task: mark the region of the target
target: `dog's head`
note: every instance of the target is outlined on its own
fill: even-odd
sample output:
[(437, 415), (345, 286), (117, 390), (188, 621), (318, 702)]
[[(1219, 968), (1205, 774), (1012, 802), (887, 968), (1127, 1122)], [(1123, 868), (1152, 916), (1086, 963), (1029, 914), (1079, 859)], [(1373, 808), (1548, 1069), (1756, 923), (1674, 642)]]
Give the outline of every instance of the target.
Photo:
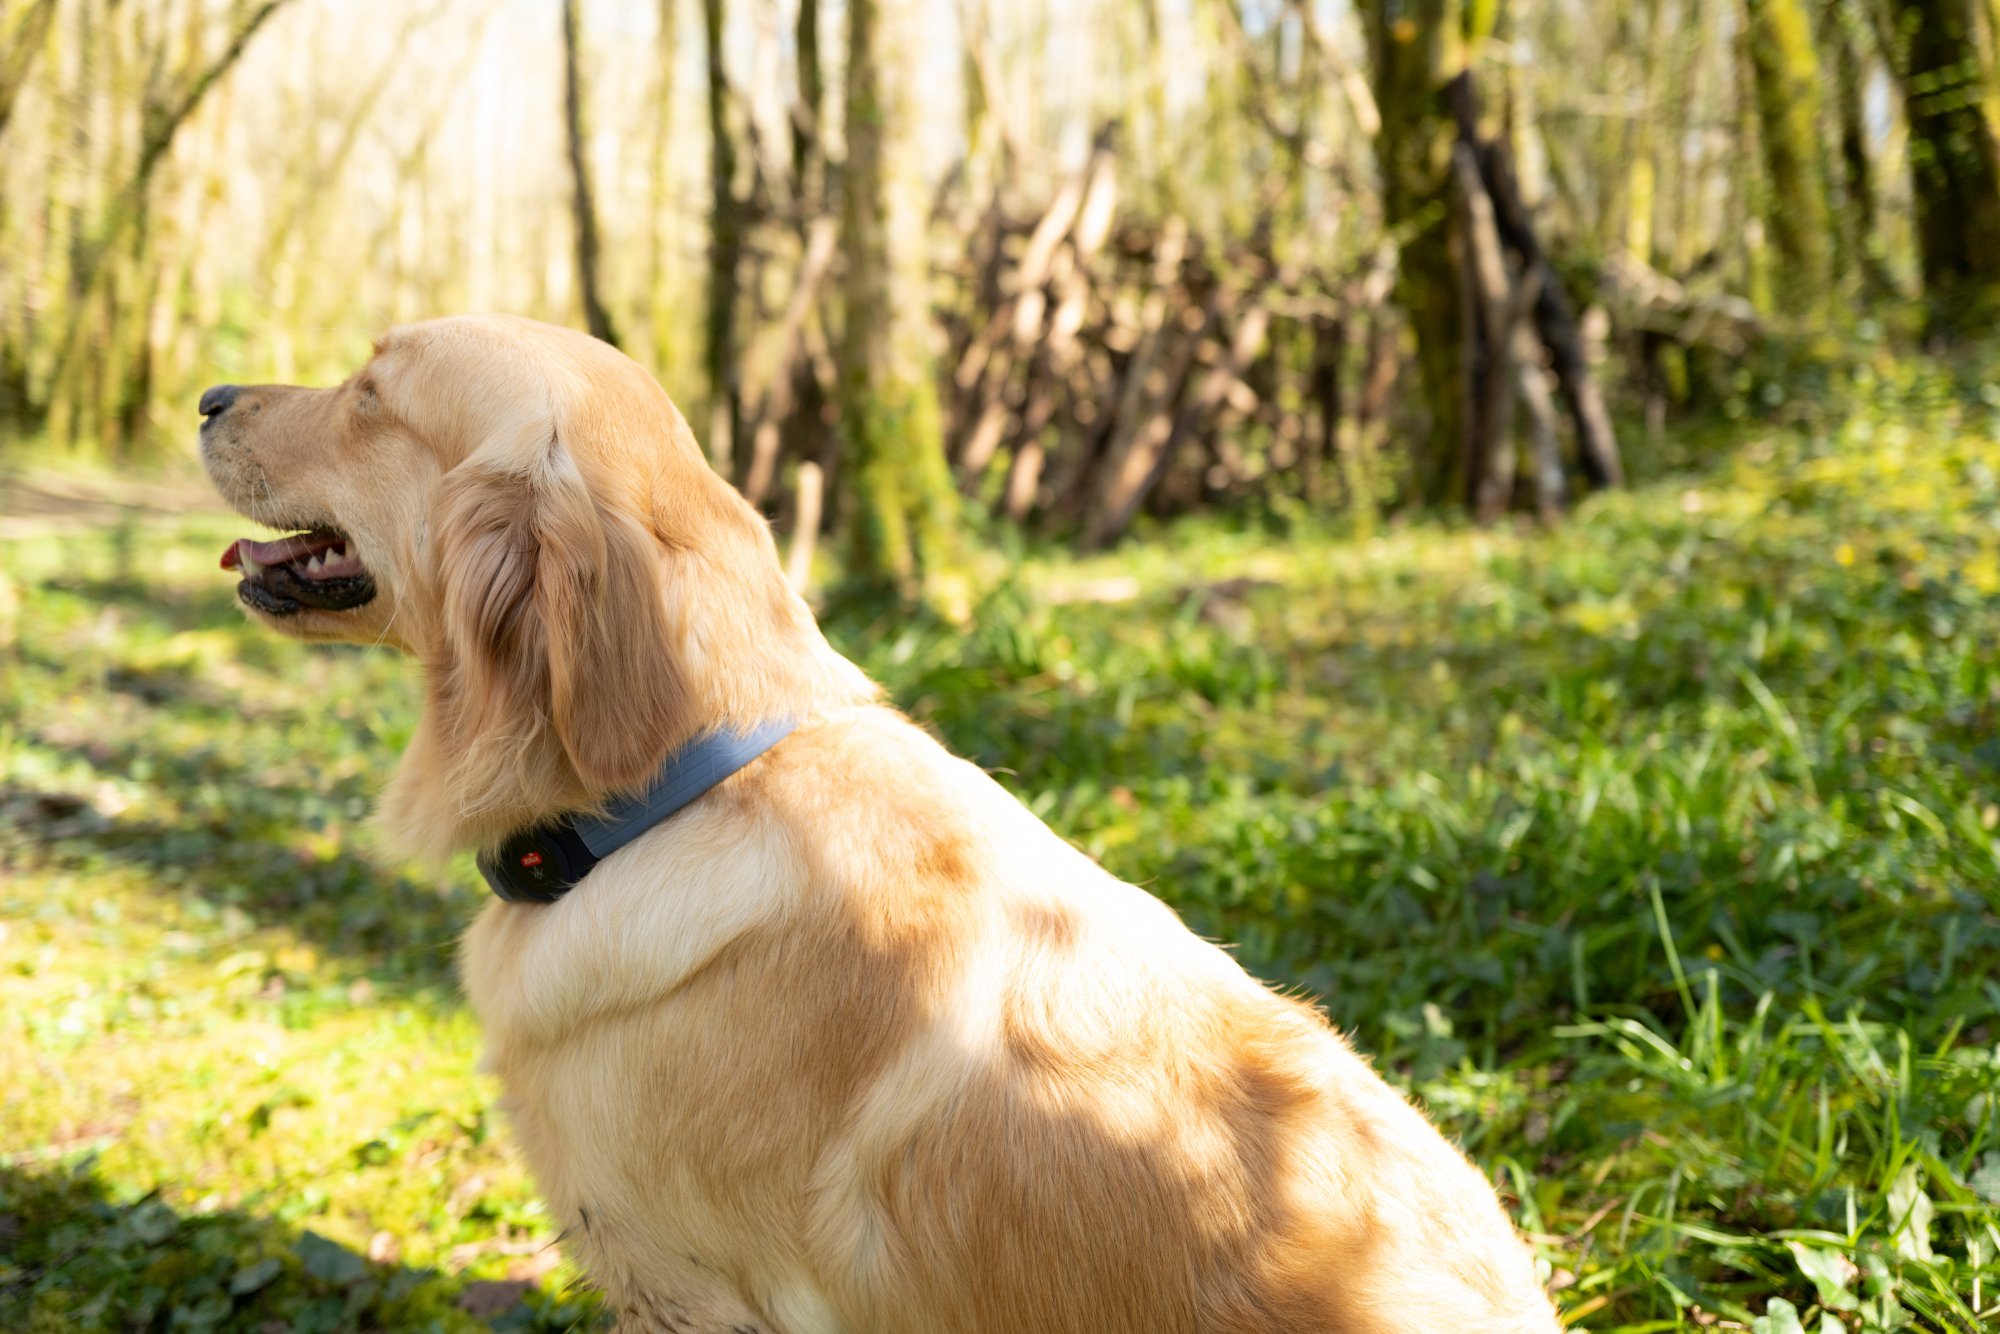
[(701, 731), (795, 717), (869, 693), (859, 674), (830, 650), (782, 573), (768, 529), (756, 512), (707, 467), (684, 420), (651, 376), (608, 345), (571, 331), (506, 316), (435, 320), (392, 330), (363, 369), (335, 388), (217, 386), (202, 397), (201, 457), (220, 494), (246, 516), (294, 535), (232, 544), (222, 563), (240, 574), (239, 597), (254, 620), (303, 639), (392, 644), (419, 657), (426, 671), (426, 713), (383, 804), (383, 826), (404, 849), (432, 853), (488, 843), (521, 824), (643, 786), (673, 749)]

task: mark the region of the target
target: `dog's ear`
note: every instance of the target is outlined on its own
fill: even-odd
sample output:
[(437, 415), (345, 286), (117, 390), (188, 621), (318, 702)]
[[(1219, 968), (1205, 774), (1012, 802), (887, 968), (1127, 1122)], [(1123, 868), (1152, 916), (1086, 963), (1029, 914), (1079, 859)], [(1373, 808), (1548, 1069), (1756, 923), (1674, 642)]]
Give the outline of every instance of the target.
[(697, 722), (670, 647), (658, 544), (637, 518), (599, 503), (562, 443), (551, 440), (522, 458), (471, 458), (445, 477), (433, 531), (433, 571), (440, 581), (445, 683), (462, 774), (520, 772), (527, 755), (498, 755), (496, 746), (546, 752), (535, 733), (553, 741), (589, 797), (644, 786), (670, 751), (685, 741)]

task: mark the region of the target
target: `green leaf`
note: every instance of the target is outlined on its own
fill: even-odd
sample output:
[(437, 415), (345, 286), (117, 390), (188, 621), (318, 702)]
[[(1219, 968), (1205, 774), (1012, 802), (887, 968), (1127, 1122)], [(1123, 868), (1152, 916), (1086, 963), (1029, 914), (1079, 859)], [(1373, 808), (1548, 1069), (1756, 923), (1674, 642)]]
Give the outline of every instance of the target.
[(173, 1322), (176, 1328), (201, 1329), (212, 1328), (227, 1319), (233, 1307), (229, 1297), (220, 1293), (212, 1293), (194, 1302), (177, 1305), (173, 1312)]
[(1979, 1166), (1971, 1173), (1968, 1184), (1981, 1198), (1990, 1203), (2000, 1204), (2000, 1151), (1989, 1151), (1982, 1155)]
[(1859, 1269), (1846, 1255), (1836, 1249), (1813, 1247), (1795, 1240), (1786, 1243), (1801, 1271), (1814, 1284), (1821, 1306), (1838, 1310), (1853, 1310), (1859, 1305), (1858, 1298), (1848, 1287), (1859, 1275)]
[(1753, 1334), (1806, 1334), (1796, 1307), (1789, 1301), (1781, 1297), (1775, 1297), (1770, 1300), (1765, 1315), (1754, 1319), (1751, 1326)]
[(344, 1285), (357, 1281), (367, 1273), (367, 1264), (364, 1258), (340, 1244), (309, 1230), (302, 1234), (294, 1249), (301, 1258), (308, 1274), (333, 1284)]
[(1918, 1165), (1909, 1162), (1900, 1172), (1888, 1192), (1892, 1238), (1897, 1254), (1908, 1260), (1928, 1263), (1933, 1257), (1930, 1235), (1931, 1222), (1935, 1211), (1933, 1203), (1924, 1191)]
[(179, 1226), (179, 1219), (171, 1209), (157, 1201), (148, 1201), (133, 1209), (128, 1220), (130, 1231), (137, 1239), (149, 1245), (157, 1245), (171, 1237)]
[(256, 1292), (266, 1286), (283, 1272), (283, 1263), (275, 1257), (268, 1257), (235, 1272), (229, 1284), (229, 1292), (234, 1295), (241, 1296)]

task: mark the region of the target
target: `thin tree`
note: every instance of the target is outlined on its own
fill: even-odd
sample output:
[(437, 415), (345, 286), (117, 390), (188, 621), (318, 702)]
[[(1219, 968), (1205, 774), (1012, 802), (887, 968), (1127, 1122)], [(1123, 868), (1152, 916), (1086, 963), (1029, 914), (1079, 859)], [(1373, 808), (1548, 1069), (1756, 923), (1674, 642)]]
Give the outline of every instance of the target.
[(593, 336), (617, 346), (619, 339), (603, 299), (599, 277), (600, 247), (597, 212), (591, 180), (584, 123), (578, 0), (564, 0), (562, 11), (565, 89), (564, 108), (568, 152), (572, 178), (572, 213), (580, 294), (588, 330)]
[(707, 69), (707, 107), (711, 146), (711, 194), (704, 350), (704, 363), (709, 394), (708, 447), (712, 464), (727, 477), (730, 473), (740, 413), (740, 387), (737, 364), (736, 312), (739, 268), (743, 249), (743, 220), (735, 192), (737, 150), (728, 114), (728, 87), (724, 58), (724, 18), (722, 0), (703, 0)]
[(648, 156), (650, 173), (647, 290), (649, 302), (651, 353), (655, 371), (665, 376), (676, 360), (671, 300), (667, 299), (672, 211), (670, 207), (674, 156), (674, 128), (673, 109), (678, 43), (679, 0), (658, 0), (652, 137)]
[(1747, 22), (1744, 33), (1752, 73), (1766, 177), (1765, 222), (1777, 268), (1773, 293), (1786, 314), (1812, 321), (1825, 310), (1832, 269), (1832, 229), (1818, 129), (1820, 74), (1811, 28), (1802, 0), (1745, 0)]
[(792, 117), (792, 166), (799, 195), (804, 200), (817, 196), (819, 162), (823, 156), (824, 138), (825, 92), (819, 38), (819, 0), (798, 0), (795, 29), (798, 94)]
[(56, 0), (35, 0), (13, 25), (0, 49), (0, 133), (4, 133), (15, 103), (33, 61), (43, 48), (48, 30), (56, 10)]
[(1868, 296), (1890, 296), (1896, 290), (1884, 267), (1876, 216), (1875, 168), (1868, 141), (1866, 100), (1867, 74), (1859, 45), (1867, 29), (1846, 0), (1832, 0), (1821, 14), (1822, 43), (1831, 54), (1834, 67), (1832, 87), (1839, 133), (1840, 190), (1840, 243), (1844, 269), (1859, 270)]
[(950, 570), (954, 553), (949, 514), (953, 496), (942, 443), (940, 411), (932, 370), (925, 224), (927, 205), (919, 177), (913, 84), (922, 46), (916, 39), (917, 0), (849, 0), (845, 119), (847, 152), (842, 222), (845, 324), (838, 396), (851, 496), (849, 570), (858, 584), (909, 597)]

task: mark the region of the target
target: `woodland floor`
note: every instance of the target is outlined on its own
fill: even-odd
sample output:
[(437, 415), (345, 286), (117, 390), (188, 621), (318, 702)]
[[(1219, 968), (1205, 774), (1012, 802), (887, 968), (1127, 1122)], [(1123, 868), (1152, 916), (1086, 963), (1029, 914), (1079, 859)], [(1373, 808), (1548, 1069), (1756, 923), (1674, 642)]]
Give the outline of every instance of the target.
[[(1088, 562), (1033, 552), (992, 581), (969, 629), (843, 609), (828, 632), (922, 718), (1115, 871), (1153, 889), (1267, 977), (1305, 988), (1496, 1177), (1539, 1246), (1570, 1321), (1595, 1331), (1977, 1329), (2000, 1309), (2000, 392), (1910, 381), (1813, 430), (1750, 429), (1674, 476), (1592, 501), (1554, 532), (1403, 525), (1364, 541), (1280, 515), (1257, 525), (1187, 522)], [(0, 1319), (6, 1329), (565, 1329), (592, 1320), (475, 1070), (479, 1037), (452, 984), (451, 946), (482, 897), (469, 865), (426, 879), (374, 852), (362, 818), (414, 715), (411, 669), (383, 651), (306, 649), (245, 628), (214, 559), (242, 522), (86, 487), (89, 512), (18, 514), (0, 546)]]

